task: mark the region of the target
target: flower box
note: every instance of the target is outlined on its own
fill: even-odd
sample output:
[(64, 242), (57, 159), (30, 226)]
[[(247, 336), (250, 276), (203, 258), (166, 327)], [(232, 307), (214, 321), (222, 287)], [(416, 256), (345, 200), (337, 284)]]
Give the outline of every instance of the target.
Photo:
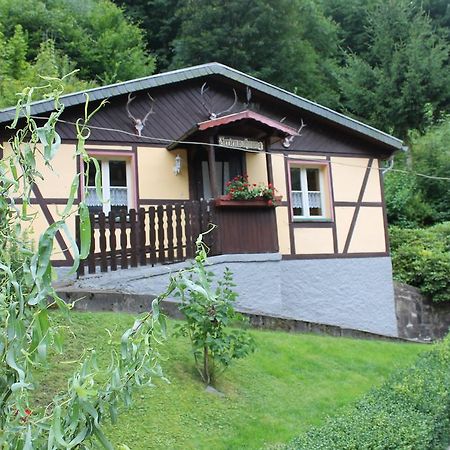
[(274, 207), (278, 205), (281, 201), (282, 196), (275, 197), (275, 202), (266, 199), (262, 197), (259, 197), (251, 199), (243, 199), (235, 200), (237, 199), (232, 199), (230, 195), (224, 195), (215, 199), (215, 206), (220, 207), (242, 207), (249, 208)]

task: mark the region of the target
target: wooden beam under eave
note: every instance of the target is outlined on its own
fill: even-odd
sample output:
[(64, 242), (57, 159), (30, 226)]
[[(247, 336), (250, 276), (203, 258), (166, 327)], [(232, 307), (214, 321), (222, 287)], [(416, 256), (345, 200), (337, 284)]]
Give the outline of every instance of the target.
[(211, 193), (214, 199), (218, 197), (217, 186), (216, 162), (215, 157), (215, 149), (213, 144), (215, 143), (214, 136), (210, 136), (210, 144), (212, 144), (208, 146), (208, 155), (209, 177), (210, 179)]
[(273, 185), (273, 175), (272, 160), (272, 156), (270, 153), (270, 138), (266, 138), (268, 139), (265, 139), (266, 162), (267, 171), (268, 183)]

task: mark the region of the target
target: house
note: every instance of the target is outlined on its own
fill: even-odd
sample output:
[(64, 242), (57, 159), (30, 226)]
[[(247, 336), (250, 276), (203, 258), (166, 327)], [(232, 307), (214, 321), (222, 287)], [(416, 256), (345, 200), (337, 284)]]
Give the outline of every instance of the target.
[[(92, 108), (107, 98), (107, 104), (90, 120), (91, 133), (86, 145), (87, 151), (101, 162), (103, 201), (97, 197), (91, 176), (88, 181), (86, 200), (93, 214), (94, 250), (86, 265), (91, 273), (98, 267), (105, 271), (132, 266), (172, 262), (191, 258), (193, 237), (212, 221), (219, 226), (211, 235), (215, 263), (230, 264), (242, 286), (242, 307), (249, 310), (397, 336), (382, 173), (383, 162), (402, 149), (402, 141), (360, 122), (221, 64), (210, 63), (89, 90)], [(33, 202), (39, 213), (35, 228), (37, 233), (54, 220), (56, 211), (66, 202), (73, 175), (86, 169), (74, 155), (76, 139), (74, 123), (84, 113), (85, 93), (73, 93), (61, 98), (66, 107), (57, 129), (63, 142), (54, 164), (55, 174), (42, 167), (45, 178), (35, 189)], [(282, 198), (275, 207), (228, 202), (219, 198), (225, 193), (227, 181), (246, 172), (250, 184), (273, 184)], [(72, 257), (67, 238), (58, 232), (54, 260), (56, 265), (71, 265)], [(15, 111), (8, 109), (0, 112), (0, 131), (3, 143), (9, 138), (7, 126)], [(43, 100), (33, 103), (32, 115), (45, 117), (53, 108), (52, 102)], [(76, 234), (74, 219), (69, 228)], [(78, 200), (85, 194), (80, 189)]]

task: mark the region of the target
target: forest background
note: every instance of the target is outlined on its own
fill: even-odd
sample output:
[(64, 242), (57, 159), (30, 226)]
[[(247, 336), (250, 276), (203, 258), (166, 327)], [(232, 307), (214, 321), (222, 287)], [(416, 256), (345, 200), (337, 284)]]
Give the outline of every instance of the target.
[[(137, 78), (168, 70), (214, 61), (226, 64), (365, 122), (404, 140), (410, 152), (397, 155), (394, 167), (406, 172), (389, 172), (385, 179), (389, 221), (404, 228), (425, 227), (450, 220), (450, 182), (439, 177), (450, 177), (450, 5), (447, 0), (227, 0), (61, 0), (0, 0), (0, 108), (15, 105), (16, 94), (26, 87), (41, 84), (40, 76), (63, 76), (75, 69), (80, 70), (64, 80), (66, 92)], [(416, 173), (431, 175), (438, 178), (422, 177)]]

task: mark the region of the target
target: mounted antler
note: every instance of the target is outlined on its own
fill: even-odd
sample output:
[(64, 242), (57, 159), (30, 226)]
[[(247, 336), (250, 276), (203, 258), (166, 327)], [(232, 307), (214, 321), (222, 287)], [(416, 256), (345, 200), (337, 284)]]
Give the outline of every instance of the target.
[(237, 94), (235, 89), (233, 87), (234, 99), (233, 104), (228, 108), (227, 109), (217, 113), (214, 113), (205, 100), (205, 94), (209, 89), (206, 82), (202, 85), (200, 92), (201, 96), (201, 103), (202, 105), (208, 113), (210, 119), (212, 120), (217, 118), (223, 114), (231, 111), (235, 106), (238, 100)]
[[(301, 124), (297, 131), (296, 131), (295, 135), (286, 136), (282, 143), (283, 147), (288, 148), (289, 148), (291, 144), (296, 136), (301, 136), (301, 133), (302, 129), (307, 125), (305, 124), (304, 123), (302, 118), (301, 120)], [(284, 121), (286, 119), (284, 118), (280, 121)]]
[(150, 114), (153, 114), (153, 109), (155, 100), (154, 100), (152, 96), (148, 93), (147, 94), (151, 102), (150, 110), (146, 114), (143, 119), (136, 118), (132, 115), (129, 107), (131, 103), (136, 97), (131, 95), (129, 92), (128, 99), (126, 106), (126, 109), (128, 117), (134, 122), (134, 126), (138, 134), (138, 136), (142, 136), (142, 131)]
[(244, 103), (244, 107), (247, 108), (249, 107), (251, 100), (252, 96), (252, 92), (250, 88), (250, 87), (247, 86), (246, 89), (246, 102)]

